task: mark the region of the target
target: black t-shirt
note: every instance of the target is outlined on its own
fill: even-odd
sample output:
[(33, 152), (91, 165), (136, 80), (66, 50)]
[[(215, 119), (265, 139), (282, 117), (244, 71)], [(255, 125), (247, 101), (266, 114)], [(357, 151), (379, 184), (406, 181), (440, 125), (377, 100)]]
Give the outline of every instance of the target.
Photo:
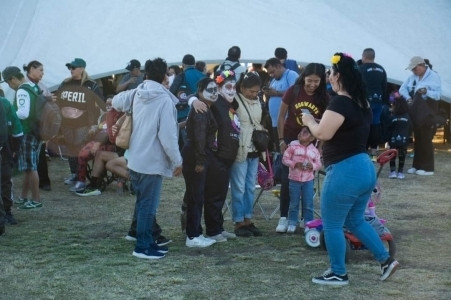
[(331, 139), (323, 143), (323, 158), (325, 167), (327, 167), (331, 164), (339, 162), (345, 159), (360, 153), (366, 153), (366, 146), (369, 134), (370, 126), (372, 119), (372, 113), (371, 109), (363, 109), (354, 101), (348, 97), (338, 95), (332, 98), (326, 110), (332, 111), (344, 116), (345, 120)]
[(385, 71), (383, 67), (378, 64), (374, 63), (365, 63), (360, 66), (359, 69), (362, 75), (362, 77), (365, 83), (367, 94), (370, 99), (375, 94), (379, 96), (385, 101), (387, 97), (386, 93), (387, 83), (387, 76)]
[(215, 118), (218, 127), (216, 145), (217, 145), (216, 154), (218, 156), (224, 158), (233, 162), (236, 158), (239, 146), (239, 122), (237, 117), (236, 112), (231, 103), (227, 102), (221, 95), (219, 95), (217, 101), (211, 106), (211, 110)]

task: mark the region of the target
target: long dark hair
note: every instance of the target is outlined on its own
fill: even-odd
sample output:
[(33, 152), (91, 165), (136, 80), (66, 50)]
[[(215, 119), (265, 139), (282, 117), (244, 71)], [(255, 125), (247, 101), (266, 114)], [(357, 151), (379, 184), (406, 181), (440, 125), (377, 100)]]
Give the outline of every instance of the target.
[(309, 63), (303, 70), (301, 74), (296, 81), (294, 85), (299, 85), (303, 88), (305, 85), (305, 78), (311, 75), (317, 75), (320, 79), (320, 84), (314, 92), (314, 104), (319, 108), (321, 112), (325, 111), (329, 101), (329, 94), (327, 93), (326, 78), (326, 69), (324, 65), (320, 63)]
[(395, 98), (393, 103), (392, 106), (392, 111), (394, 115), (402, 115), (407, 113), (409, 109), (407, 101), (401, 96), (398, 96), (400, 97)]
[(333, 74), (340, 74), (339, 83), (344, 90), (351, 96), (352, 100), (356, 102), (358, 105), (364, 109), (369, 109), (370, 107), (367, 97), (366, 88), (362, 76), (354, 59), (350, 56), (346, 54), (339, 52), (334, 54), (334, 58), (339, 57), (338, 62), (332, 64), (332, 68)]
[(28, 74), (30, 72), (31, 68), (33, 68), (35, 69), (40, 67), (44, 65), (43, 64), (36, 60), (34, 60), (28, 63), (29, 64), (24, 64), (23, 66), (23, 70)]
[(236, 92), (238, 93), (242, 93), (241, 90), (243, 88), (249, 88), (257, 86), (260, 87), (261, 85), (261, 81), (259, 76), (257, 72), (245, 72), (241, 73), (240, 78), (236, 84)]

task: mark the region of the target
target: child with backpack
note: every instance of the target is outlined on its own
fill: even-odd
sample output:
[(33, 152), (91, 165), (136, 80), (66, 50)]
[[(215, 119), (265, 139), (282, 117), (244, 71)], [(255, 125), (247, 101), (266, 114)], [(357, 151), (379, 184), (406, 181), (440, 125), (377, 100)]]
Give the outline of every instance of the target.
[(289, 187), (290, 201), (288, 217), (288, 226), (287, 233), (295, 233), (298, 220), (300, 199), (302, 199), (302, 214), (305, 222), (314, 220), (313, 209), (314, 185), (314, 172), (320, 169), (322, 165), (319, 151), (315, 146), (313, 142), (315, 138), (310, 132), (307, 126), (303, 126), (298, 136), (298, 140), (292, 141), (284, 153), (282, 163), (289, 167)]
[(398, 170), (396, 173), (396, 156), (390, 162), (390, 173), (388, 178), (393, 179), (403, 179), (406, 177), (403, 173), (404, 164), (407, 151), (407, 147), (409, 143), (409, 136), (412, 123), (408, 113), (409, 108), (406, 100), (396, 92), (390, 97), (391, 107), (391, 115), (388, 129), (390, 149), (396, 149), (398, 152)]

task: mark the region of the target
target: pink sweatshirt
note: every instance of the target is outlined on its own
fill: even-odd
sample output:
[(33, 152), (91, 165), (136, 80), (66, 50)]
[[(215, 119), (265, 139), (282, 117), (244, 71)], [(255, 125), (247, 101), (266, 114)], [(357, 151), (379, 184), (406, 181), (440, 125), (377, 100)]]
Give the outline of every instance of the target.
[[(284, 153), (282, 160), (283, 164), (289, 167), (289, 174), (288, 178), (295, 181), (301, 182), (305, 182), (310, 181), (314, 179), (314, 172), (320, 169), (322, 165), (321, 163), (320, 154), (317, 148), (311, 143), (307, 147), (300, 144), (296, 139), (295, 141), (291, 142), (288, 147)], [(295, 164), (299, 162), (302, 163), (306, 162), (310, 162), (313, 166), (313, 171), (303, 170), (298, 168), (294, 168)]]

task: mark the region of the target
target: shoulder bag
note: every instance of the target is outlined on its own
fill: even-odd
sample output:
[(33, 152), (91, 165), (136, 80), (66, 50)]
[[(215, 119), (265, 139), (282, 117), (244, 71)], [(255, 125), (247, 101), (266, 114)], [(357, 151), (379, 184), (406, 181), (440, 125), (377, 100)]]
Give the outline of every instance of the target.
[(237, 93), (238, 96), (241, 102), (249, 116), (250, 121), (254, 129), (252, 135), (252, 141), (254, 145), (258, 152), (263, 152), (267, 151), (270, 139), (269, 138), (268, 132), (264, 130), (258, 130), (255, 125), (250, 114), (239, 93)]

